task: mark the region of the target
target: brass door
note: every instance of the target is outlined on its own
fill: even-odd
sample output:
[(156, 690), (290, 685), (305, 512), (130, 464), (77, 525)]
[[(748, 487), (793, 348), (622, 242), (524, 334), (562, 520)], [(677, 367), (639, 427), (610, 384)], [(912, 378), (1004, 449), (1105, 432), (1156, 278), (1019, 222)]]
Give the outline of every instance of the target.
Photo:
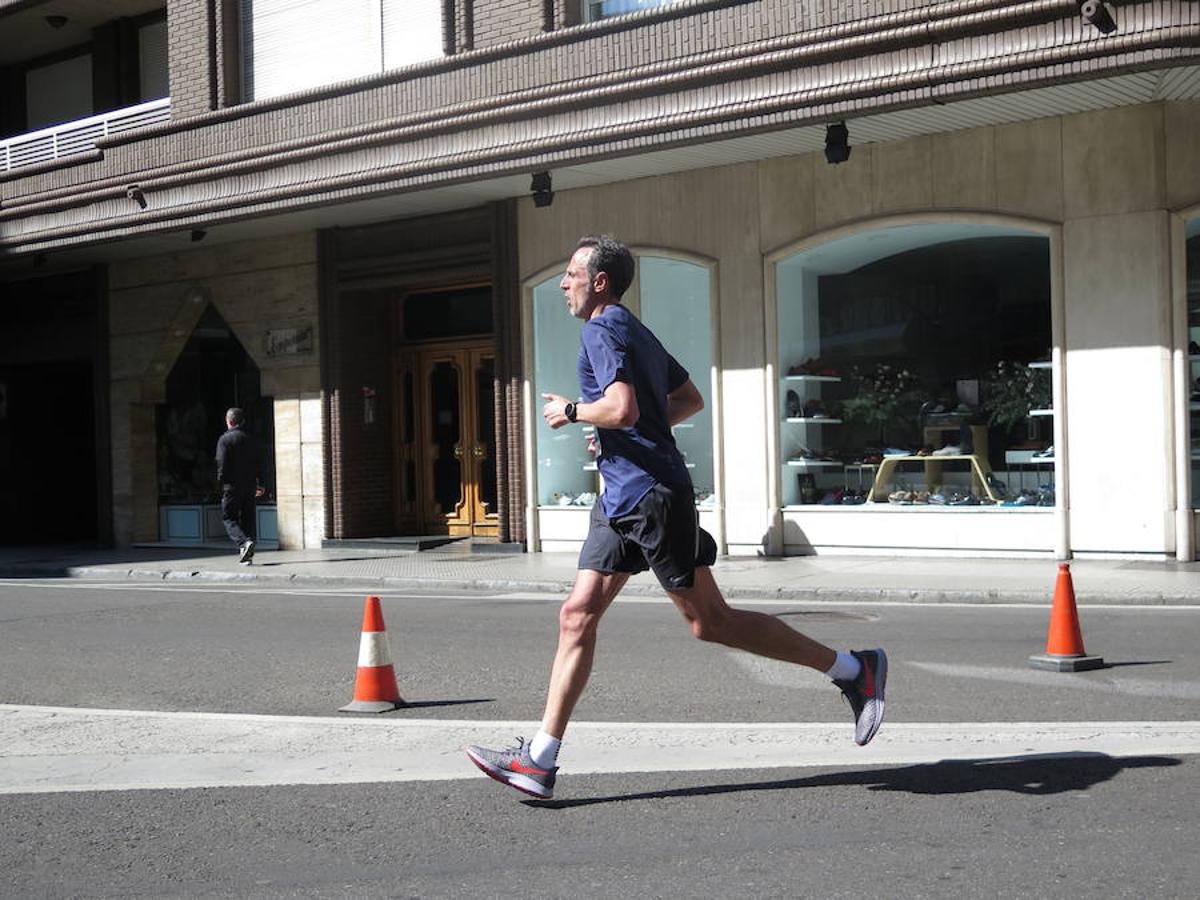
[[(494, 351), (489, 345), (431, 347), (405, 354), (397, 367), (398, 425), (397, 524), (406, 530), (430, 534), (494, 536), (498, 530), (494, 413)], [(413, 427), (406, 432), (405, 425), (411, 421)]]

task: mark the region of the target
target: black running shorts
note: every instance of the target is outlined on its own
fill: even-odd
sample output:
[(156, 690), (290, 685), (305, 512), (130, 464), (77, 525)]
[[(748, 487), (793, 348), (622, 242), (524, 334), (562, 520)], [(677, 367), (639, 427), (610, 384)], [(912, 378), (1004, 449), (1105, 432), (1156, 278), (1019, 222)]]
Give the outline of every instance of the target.
[(715, 562), (717, 551), (714, 539), (700, 527), (692, 489), (656, 485), (640, 501), (631, 513), (611, 520), (605, 515), (600, 500), (593, 506), (588, 536), (580, 553), (578, 568), (608, 573), (621, 572), (634, 574), (652, 569), (665, 590), (671, 591), (693, 587), (695, 567), (710, 566)]

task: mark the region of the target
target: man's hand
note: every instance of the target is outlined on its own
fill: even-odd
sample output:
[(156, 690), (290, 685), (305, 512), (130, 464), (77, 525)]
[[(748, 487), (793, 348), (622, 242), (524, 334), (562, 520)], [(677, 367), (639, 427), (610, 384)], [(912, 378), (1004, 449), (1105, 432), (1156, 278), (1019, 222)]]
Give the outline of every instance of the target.
[(570, 423), (565, 414), (565, 408), (568, 401), (565, 397), (545, 392), (542, 397), (547, 401), (544, 405), (542, 415), (547, 424), (554, 430)]

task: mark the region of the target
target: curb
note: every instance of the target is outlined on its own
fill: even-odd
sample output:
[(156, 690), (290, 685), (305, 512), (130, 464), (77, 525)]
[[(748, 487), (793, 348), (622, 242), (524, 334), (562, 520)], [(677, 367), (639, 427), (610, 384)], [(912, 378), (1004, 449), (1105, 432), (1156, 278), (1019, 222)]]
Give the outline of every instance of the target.
[[(80, 566), (32, 566), (0, 568), (0, 578), (34, 578), (121, 579), (168, 582), (184, 586), (187, 582), (211, 584), (224, 583), (327, 587), (360, 587), (368, 591), (391, 590), (425, 592), (450, 590), (499, 591), (528, 591), (562, 598), (572, 589), (571, 580), (452, 578), (443, 577), (324, 575), (239, 571), (129, 568), (121, 569)], [(1050, 607), (1050, 590), (974, 590), (866, 588), (856, 589), (725, 586), (722, 593), (731, 600), (773, 599), (826, 604), (862, 602), (940, 604), (1012, 604)], [(1092, 592), (1077, 602), (1080, 607), (1103, 605), (1132, 606), (1188, 606), (1200, 604), (1200, 596), (1165, 592), (1130, 594)], [(622, 593), (634, 596), (663, 597), (662, 588), (652, 584), (627, 586)]]

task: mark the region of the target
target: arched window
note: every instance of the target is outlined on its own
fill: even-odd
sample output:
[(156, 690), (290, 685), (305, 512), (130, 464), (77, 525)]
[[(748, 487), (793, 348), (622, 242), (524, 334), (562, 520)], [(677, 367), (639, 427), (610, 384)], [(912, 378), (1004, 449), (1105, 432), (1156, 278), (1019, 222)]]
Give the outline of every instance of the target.
[(1051, 291), (1049, 239), (1043, 235), (992, 224), (918, 223), (869, 230), (798, 252), (779, 261), (776, 268), (778, 342), (780, 494), (784, 507), (914, 505), (935, 507), (980, 506), (1005, 509), (1055, 506), (1051, 348)]
[[(674, 429), (675, 440), (691, 473), (698, 504), (703, 508), (714, 504), (716, 485), (713, 445), (714, 332), (712, 318), (712, 272), (709, 266), (660, 254), (637, 254), (637, 275), (622, 302), (656, 334), (665, 347), (687, 370), (706, 401), (706, 409)], [(535, 486), (537, 506), (590, 507), (601, 489), (595, 464), (587, 449), (588, 427), (551, 430), (541, 418), (542, 393), (553, 393), (574, 398), (578, 393), (576, 363), (580, 349), (579, 334), (582, 323), (568, 314), (559, 285), (561, 272), (538, 282), (532, 289), (532, 419), (534, 423)]]
[(1192, 508), (1200, 510), (1200, 216), (1186, 222), (1186, 291), (1188, 338), (1188, 351), (1189, 411), (1191, 442), (1190, 455)]

